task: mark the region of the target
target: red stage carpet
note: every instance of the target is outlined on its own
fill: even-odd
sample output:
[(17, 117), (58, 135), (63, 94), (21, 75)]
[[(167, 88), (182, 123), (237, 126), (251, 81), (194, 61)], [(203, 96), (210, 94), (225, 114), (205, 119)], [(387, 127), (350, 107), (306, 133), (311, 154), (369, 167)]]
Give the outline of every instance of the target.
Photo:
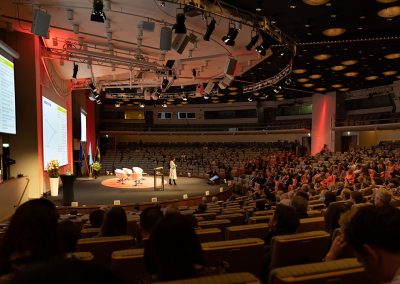
[[(138, 190), (142, 189), (147, 190), (147, 189), (152, 190), (154, 189), (154, 180), (153, 176), (145, 176), (137, 186), (135, 181), (129, 179), (125, 180), (123, 184), (117, 180), (119, 179), (114, 177), (112, 178), (106, 179), (102, 181), (101, 180), (101, 185), (108, 187), (115, 188), (124, 188), (129, 189), (129, 188)], [(157, 178), (157, 187), (161, 187), (161, 178)], [(164, 185), (166, 185), (168, 180), (164, 180)]]

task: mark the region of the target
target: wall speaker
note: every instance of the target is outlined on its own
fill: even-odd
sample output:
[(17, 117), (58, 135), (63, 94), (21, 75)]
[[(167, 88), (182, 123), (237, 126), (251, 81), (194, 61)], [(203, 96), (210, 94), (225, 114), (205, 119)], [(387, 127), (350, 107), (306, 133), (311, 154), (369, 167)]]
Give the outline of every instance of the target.
[(225, 68), (224, 73), (227, 75), (234, 75), (235, 69), (236, 69), (237, 61), (237, 60), (233, 58), (229, 58)]
[(155, 24), (154, 22), (142, 21), (142, 26), (144, 31), (146, 31), (153, 32), (155, 28)]
[(50, 22), (51, 16), (43, 11), (37, 10), (35, 12), (32, 24), (32, 33), (36, 35), (48, 38), (48, 33), (50, 25)]
[(215, 85), (215, 83), (210, 81), (209, 83), (208, 81), (208, 83), (205, 89), (204, 88), (204, 93), (209, 94), (210, 94)]
[(160, 50), (165, 51), (171, 50), (172, 33), (172, 29), (168, 27), (162, 27), (160, 33)]
[(172, 43), (172, 48), (177, 52), (180, 54), (182, 54), (186, 47), (189, 42), (190, 38), (185, 34), (177, 34)]

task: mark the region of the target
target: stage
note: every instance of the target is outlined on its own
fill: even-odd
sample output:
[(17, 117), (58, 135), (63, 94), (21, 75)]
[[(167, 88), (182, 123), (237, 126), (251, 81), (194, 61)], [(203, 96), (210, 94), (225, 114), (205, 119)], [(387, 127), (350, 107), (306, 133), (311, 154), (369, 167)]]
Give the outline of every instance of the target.
[(154, 190), (154, 179), (152, 174), (144, 177), (142, 184), (135, 186), (133, 181), (125, 181), (125, 184), (118, 184), (115, 176), (101, 176), (97, 179), (77, 178), (74, 184), (74, 193), (75, 201), (79, 202), (79, 205), (106, 205), (113, 204), (113, 200), (120, 200), (121, 204), (151, 202), (152, 198), (157, 197), (158, 201), (167, 201), (177, 199), (183, 199), (183, 195), (187, 194), (189, 198), (196, 196), (204, 196), (206, 191), (210, 191), (210, 194), (217, 193), (222, 185), (208, 185), (206, 178), (186, 177), (178, 177), (177, 181), (177, 185), (168, 185), (168, 176), (164, 176), (164, 191)]

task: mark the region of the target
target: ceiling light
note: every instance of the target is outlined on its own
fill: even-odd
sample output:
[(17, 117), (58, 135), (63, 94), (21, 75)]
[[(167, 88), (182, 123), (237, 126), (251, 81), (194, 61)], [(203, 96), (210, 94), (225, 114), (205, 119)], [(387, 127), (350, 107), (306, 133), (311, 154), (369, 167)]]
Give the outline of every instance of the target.
[(358, 61), (356, 60), (344, 60), (346, 61), (342, 61), (341, 64), (348, 66), (356, 64)]
[(375, 80), (379, 78), (378, 76), (373, 75), (371, 76), (365, 77), (365, 80), (370, 81), (371, 81)]
[(290, 4), (289, 8), (294, 9), (297, 7), (296, 2), (298, 1), (294, 0), (290, 0)]
[(246, 49), (250, 51), (252, 49), (259, 39), (259, 34), (257, 33), (253, 36), (252, 36), (250, 41), (246, 47)]
[(314, 75), (310, 75), (309, 78), (314, 79), (318, 79), (322, 77), (322, 75), (318, 74), (312, 74)]
[(339, 36), (346, 32), (346, 29), (344, 28), (330, 28), (323, 31), (323, 33), (324, 35), (332, 37)]
[(346, 72), (348, 73), (344, 73), (344, 76), (349, 77), (355, 77), (360, 73), (356, 72)]
[(263, 0), (257, 0), (257, 4), (256, 11), (258, 12), (262, 11), (263, 7)]
[(340, 88), (344, 85), (340, 84), (334, 84), (332, 85), (331, 86), (331, 87), (336, 88)]
[(306, 73), (307, 70), (305, 69), (295, 69), (294, 68), (293, 73), (297, 74), (301, 74)]
[(139, 105), (140, 108), (144, 108), (145, 106), (145, 104), (141, 102)]
[(230, 25), (227, 35), (225, 35), (222, 39), (226, 45), (230, 46), (234, 46), (235, 44), (235, 40), (238, 34), (238, 30), (234, 27)]
[(385, 58), (391, 60), (400, 58), (400, 53), (391, 53), (393, 54), (388, 54), (384, 56)]
[(306, 83), (308, 84), (303, 84), (303, 86), (309, 88), (314, 86), (316, 84), (312, 83)]
[(339, 65), (331, 67), (331, 70), (336, 71), (341, 71), (345, 69), (347, 67), (342, 65)]
[(79, 66), (75, 63), (73, 63), (73, 73), (72, 78), (77, 79), (78, 69), (79, 71)]
[(216, 23), (215, 19), (213, 18), (209, 24), (207, 26), (207, 30), (204, 36), (203, 35), (203, 39), (206, 41), (209, 41), (211, 36), (215, 29)]
[(309, 5), (315, 6), (322, 5), (323, 5), (329, 2), (329, 0), (303, 0), (303, 2)]
[(392, 18), (396, 17), (400, 15), (400, 6), (392, 6), (394, 7), (389, 7), (381, 10), (377, 13), (378, 15), (379, 16), (385, 18)]
[(309, 79), (307, 78), (300, 78), (296, 80), (299, 82), (304, 83), (309, 81)]
[(94, 0), (93, 3), (93, 8), (90, 20), (92, 21), (105, 23), (103, 22), (106, 20), (106, 16), (103, 10), (103, 1), (101, 0)]
[(253, 101), (253, 97), (251, 95), (249, 98), (248, 96), (248, 101), (251, 102)]
[(383, 75), (388, 76), (394, 75), (398, 73), (398, 71), (392, 70), (388, 71), (386, 71), (382, 73)]
[(176, 22), (173, 26), (172, 29), (174, 29), (176, 34), (186, 34), (187, 30), (185, 24), (186, 17), (185, 16), (183, 12), (183, 11), (176, 14)]
[(326, 91), (326, 88), (321, 87), (319, 88), (314, 89), (319, 92), (323, 92)]
[(320, 60), (320, 61), (329, 59), (330, 57), (331, 59), (331, 55), (329, 54), (317, 54), (319, 55), (315, 55), (313, 58), (316, 60)]
[(118, 102), (116, 102), (115, 105), (116, 108), (119, 108), (120, 107), (120, 103)]

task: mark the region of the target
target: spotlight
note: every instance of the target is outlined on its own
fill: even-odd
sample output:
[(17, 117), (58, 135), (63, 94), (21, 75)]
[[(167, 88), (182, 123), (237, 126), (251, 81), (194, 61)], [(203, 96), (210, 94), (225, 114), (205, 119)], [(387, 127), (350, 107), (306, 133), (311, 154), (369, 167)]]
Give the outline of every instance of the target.
[(74, 62), (73, 69), (73, 73), (72, 78), (77, 79), (78, 69), (79, 71), (79, 66), (75, 63)]
[(91, 16), (91, 21), (100, 22), (104, 23), (105, 19), (106, 21), (106, 16), (103, 10), (103, 1), (101, 0), (94, 0), (93, 3), (93, 8)]
[(234, 46), (235, 44), (235, 40), (238, 34), (238, 30), (235, 27), (231, 26), (229, 28), (228, 34), (222, 38), (222, 39), (226, 45), (230, 46)]
[(174, 24), (172, 29), (174, 29), (176, 34), (186, 34), (187, 30), (186, 29), (185, 22), (186, 18), (184, 14), (184, 13), (180, 12), (182, 13), (177, 13), (176, 18), (176, 23)]
[(197, 73), (196, 68), (195, 70), (193, 67), (192, 72), (193, 77), (196, 77), (197, 75)]
[(209, 41), (211, 36), (215, 29), (216, 23), (215, 19), (212, 19), (210, 23), (207, 26), (207, 30), (203, 38), (205, 41)]
[(262, 36), (263, 41), (262, 41), (261, 45), (257, 46), (256, 49), (257, 52), (261, 54), (259, 55), (265, 56), (266, 54), (266, 50), (272, 45), (276, 43), (276, 40), (272, 38), (272, 37), (265, 33), (263, 33)]
[(250, 41), (248, 45), (247, 44), (246, 49), (250, 51), (257, 42), (259, 39), (259, 34), (255, 34), (257, 35), (252, 36)]
[(297, 7), (296, 2), (298, 1), (294, 0), (291, 0), (290, 3), (290, 4), (289, 8), (294, 9)]
[(252, 102), (253, 101), (253, 97), (251, 95), (248, 99), (249, 102)]
[(164, 78), (162, 82), (162, 85), (161, 86), (163, 90), (166, 89), (167, 85), (168, 87), (169, 81), (167, 78)]
[(258, 12), (262, 11), (263, 7), (262, 8), (263, 4), (263, 0), (257, 0), (257, 4), (256, 11)]
[(165, 101), (162, 103), (162, 107), (165, 108), (167, 107), (167, 105)]
[(144, 108), (145, 106), (145, 104), (141, 102), (139, 105), (140, 108)]
[(97, 89), (93, 82), (89, 83), (89, 86), (91, 90), (93, 93), (97, 92)]
[(115, 105), (116, 108), (119, 108), (120, 107), (120, 103), (118, 102), (116, 102)]

